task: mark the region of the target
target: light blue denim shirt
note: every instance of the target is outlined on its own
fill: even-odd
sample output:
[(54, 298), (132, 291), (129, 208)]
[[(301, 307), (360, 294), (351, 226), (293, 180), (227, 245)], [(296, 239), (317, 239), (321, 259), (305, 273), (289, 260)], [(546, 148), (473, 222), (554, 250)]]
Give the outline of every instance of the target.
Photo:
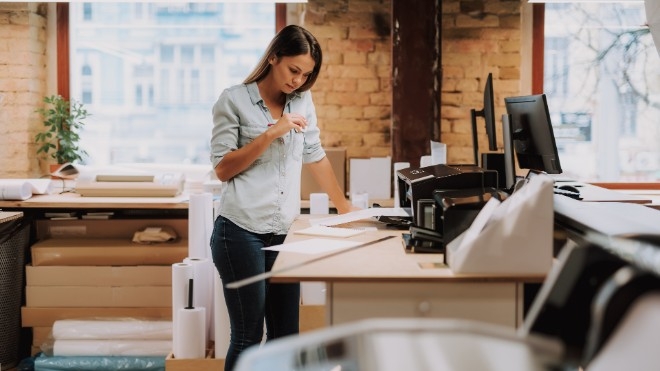
[[(308, 125), (305, 132), (297, 133), (292, 130), (286, 135), (273, 141), (267, 150), (246, 169), (223, 184), (219, 208), (219, 214), (245, 229), (255, 233), (267, 233), (286, 234), (294, 219), (300, 212), (300, 190), (302, 164), (321, 160), (326, 155), (321, 145), (315, 109), (310, 91), (288, 94), (285, 104), (284, 112), (302, 114), (307, 120)], [(213, 125), (211, 141), (211, 161), (214, 168), (219, 164), (227, 153), (242, 147), (253, 140), (268, 129), (268, 124), (276, 122), (261, 97), (256, 83), (236, 85), (224, 90), (213, 107)]]

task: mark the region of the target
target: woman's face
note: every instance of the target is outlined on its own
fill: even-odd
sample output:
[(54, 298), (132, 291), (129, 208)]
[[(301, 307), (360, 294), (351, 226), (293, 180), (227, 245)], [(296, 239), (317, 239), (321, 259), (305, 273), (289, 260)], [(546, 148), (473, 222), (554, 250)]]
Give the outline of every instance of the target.
[(270, 74), (274, 82), (284, 94), (289, 94), (293, 92), (306, 82), (307, 79), (313, 71), (315, 63), (310, 54), (305, 54), (296, 56), (275, 57), (270, 60), (271, 66)]

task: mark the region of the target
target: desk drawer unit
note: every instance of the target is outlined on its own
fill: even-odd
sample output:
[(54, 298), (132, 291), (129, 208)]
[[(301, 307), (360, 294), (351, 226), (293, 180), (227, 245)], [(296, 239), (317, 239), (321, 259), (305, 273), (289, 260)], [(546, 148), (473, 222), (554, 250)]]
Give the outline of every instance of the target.
[(519, 300), (515, 282), (465, 282), (449, 283), (415, 282), (405, 283), (401, 282), (365, 283), (354, 282), (342, 283), (328, 283), (328, 299), (329, 319), (333, 325), (369, 318), (388, 317), (417, 317), (452, 318), (483, 321), (515, 328), (518, 322)]

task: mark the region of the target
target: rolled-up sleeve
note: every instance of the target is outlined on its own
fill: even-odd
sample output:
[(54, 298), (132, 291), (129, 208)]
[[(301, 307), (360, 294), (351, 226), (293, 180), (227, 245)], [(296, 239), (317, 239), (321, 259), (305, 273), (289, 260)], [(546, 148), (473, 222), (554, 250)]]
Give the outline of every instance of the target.
[(302, 96), (302, 105), (305, 109), (308, 126), (307, 130), (304, 132), (305, 138), (305, 145), (303, 151), (303, 163), (310, 163), (320, 161), (326, 155), (321, 143), (320, 134), (320, 130), (318, 126), (317, 118), (312, 98), (311, 92), (307, 90)]
[(230, 90), (224, 90), (212, 108), (213, 124), (210, 147), (211, 151), (210, 158), (214, 169), (218, 165), (225, 155), (231, 151), (236, 150), (238, 146), (239, 126), (239, 112), (232, 99)]

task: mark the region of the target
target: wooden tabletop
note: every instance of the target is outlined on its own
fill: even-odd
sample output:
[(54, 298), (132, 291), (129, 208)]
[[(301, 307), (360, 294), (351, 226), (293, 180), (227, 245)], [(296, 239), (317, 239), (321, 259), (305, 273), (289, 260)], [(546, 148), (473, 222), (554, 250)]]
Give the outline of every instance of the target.
[[(542, 282), (545, 276), (504, 276), (482, 275), (456, 275), (444, 264), (442, 254), (416, 254), (406, 253), (402, 241), (401, 234), (406, 231), (386, 229), (382, 223), (366, 220), (354, 222), (342, 226), (354, 228), (379, 228), (375, 230), (367, 230), (359, 235), (347, 238), (335, 238), (333, 239), (367, 242), (387, 236), (394, 236), (382, 242), (362, 248), (351, 249), (344, 253), (337, 254), (332, 252), (324, 255), (335, 254), (325, 259), (319, 259), (322, 254), (309, 254), (289, 252), (280, 252), (272, 271), (279, 271), (271, 280), (277, 282), (321, 281), (332, 282), (439, 282), (443, 281), (458, 282), (482, 282), (486, 281), (503, 282)], [(312, 237), (293, 233), (293, 231), (309, 227), (309, 215), (301, 215), (294, 223), (287, 238), (286, 243), (301, 241), (312, 238), (332, 238), (330, 237)], [(305, 265), (308, 260), (317, 260)]]

